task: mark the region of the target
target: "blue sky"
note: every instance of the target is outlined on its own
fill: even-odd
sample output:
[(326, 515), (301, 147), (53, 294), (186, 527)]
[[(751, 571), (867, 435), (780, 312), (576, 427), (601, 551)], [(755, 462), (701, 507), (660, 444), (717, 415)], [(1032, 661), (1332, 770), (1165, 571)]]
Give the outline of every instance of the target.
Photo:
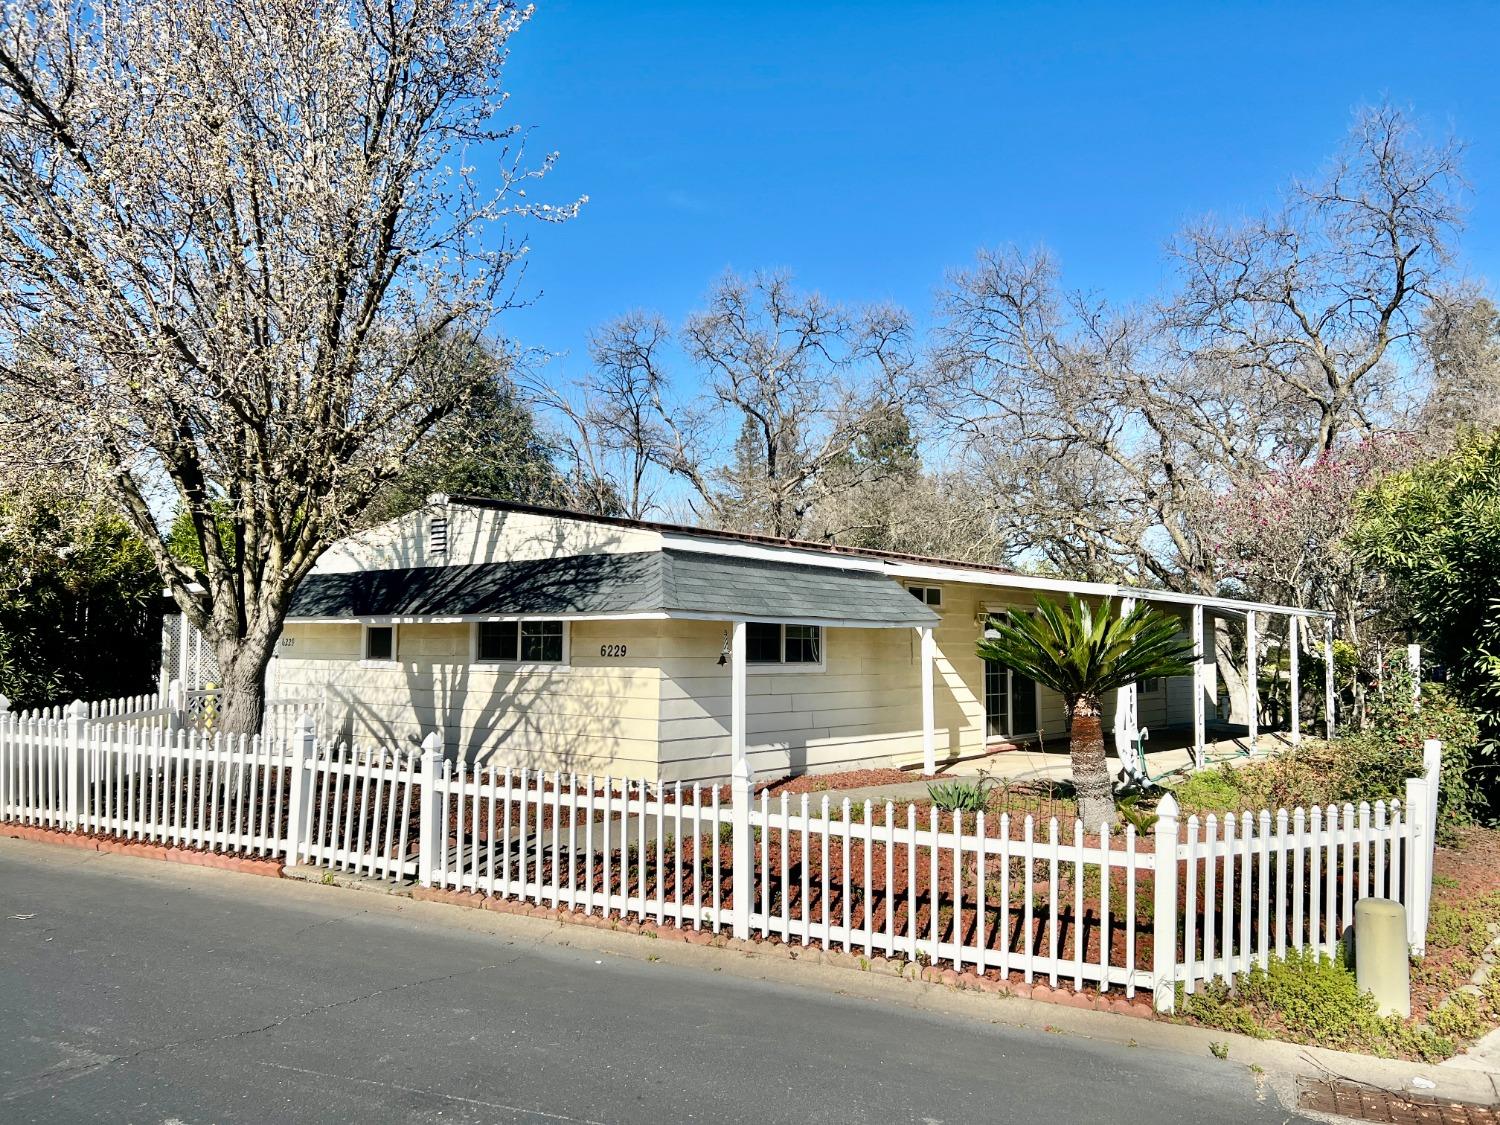
[(632, 308), (657, 309), (676, 324), (724, 269), (790, 268), (802, 285), (843, 301), (894, 300), (925, 321), (944, 270), (966, 264), (980, 245), (1045, 243), (1059, 255), (1067, 283), (1119, 299), (1150, 298), (1168, 279), (1161, 248), (1182, 222), (1209, 212), (1229, 217), (1262, 207), (1293, 174), (1314, 172), (1336, 146), (1356, 106), (1386, 97), (1411, 106), (1435, 135), (1450, 129), (1468, 141), (1469, 227), (1461, 248), (1468, 272), (1494, 281), (1500, 274), (1500, 89), (1494, 51), (1500, 40), (1500, 4), (971, 4), (621, 3), (539, 0), (535, 18), (512, 42), (510, 117), (531, 129), (535, 151), (559, 150), (559, 168), (531, 197), (591, 197), (580, 218), (564, 226), (534, 229), (525, 288), (537, 301), (502, 318), (498, 330), (524, 345), (561, 353), (553, 377), (579, 371), (589, 328)]

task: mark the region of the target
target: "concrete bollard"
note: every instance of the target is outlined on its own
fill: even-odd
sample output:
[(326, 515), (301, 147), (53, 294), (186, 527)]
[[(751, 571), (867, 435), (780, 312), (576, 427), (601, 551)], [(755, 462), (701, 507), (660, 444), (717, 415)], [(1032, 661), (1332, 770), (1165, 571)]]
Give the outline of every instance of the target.
[(1356, 901), (1354, 934), (1355, 968), (1358, 987), (1374, 997), (1379, 1015), (1411, 1016), (1409, 965), (1405, 908), (1397, 901), (1381, 898), (1366, 898)]

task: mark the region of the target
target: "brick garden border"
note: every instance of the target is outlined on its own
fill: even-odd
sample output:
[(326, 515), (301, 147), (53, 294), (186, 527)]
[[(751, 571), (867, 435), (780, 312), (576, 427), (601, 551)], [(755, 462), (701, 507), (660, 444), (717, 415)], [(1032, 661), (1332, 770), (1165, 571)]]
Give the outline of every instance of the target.
[(131, 841), (36, 826), (6, 824), (0, 827), (0, 834), (10, 838), (56, 844), (89, 851), (118, 854), (232, 871), (272, 878), (283, 878), (282, 860), (265, 857), (242, 856), (171, 846), (141, 841)]

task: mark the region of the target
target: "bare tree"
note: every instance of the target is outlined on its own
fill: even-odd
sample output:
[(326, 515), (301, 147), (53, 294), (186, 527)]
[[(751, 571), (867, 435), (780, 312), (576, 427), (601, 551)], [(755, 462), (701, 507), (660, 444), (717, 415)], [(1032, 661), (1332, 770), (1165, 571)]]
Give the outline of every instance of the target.
[[(521, 182), (548, 169), (524, 165), (516, 130), (496, 123), (504, 102), (500, 78), (510, 39), (530, 13), (503, 0), (337, 0), (311, 5), (252, 0), (132, 0), (104, 5), (17, 0), (0, 13), (0, 380), (28, 396), (51, 422), (41, 437), (98, 472), (151, 552), (177, 604), (215, 645), (224, 679), (226, 730), (255, 730), (262, 710), (263, 676), (293, 590), (331, 538), (347, 528), (423, 435), (471, 392), (462, 355), (497, 306), (505, 305), (523, 247), (503, 234), (505, 217), (564, 219), (574, 210), (525, 202)], [(161, 525), (174, 507), (187, 512), (201, 564), (170, 552)], [(467, 162), (480, 153), (496, 158), (483, 177)]]
[(1435, 147), (1423, 142), (1407, 113), (1386, 104), (1362, 112), (1328, 172), (1315, 182), (1294, 183), (1281, 209), (1235, 227), (1205, 222), (1187, 230), (1176, 245), (1186, 285), (1171, 314), (1186, 346), (1210, 362), (1228, 362), (1275, 388), (1288, 408), (1313, 417), (1301, 438), (1305, 458), (1332, 450), (1343, 431), (1375, 432), (1389, 425), (1394, 381), (1404, 375), (1426, 304), (1437, 295), (1459, 220), (1460, 149), (1452, 140)]
[(565, 420), (575, 462), (601, 468), (635, 515), (661, 507), (672, 478), (691, 489), (697, 516), (715, 524), (782, 536), (804, 535), (818, 524), (810, 514), (836, 490), (851, 489), (890, 472), (890, 464), (879, 457), (860, 457), (859, 445), (907, 418), (919, 400), (921, 382), (905, 313), (885, 306), (847, 308), (794, 289), (787, 274), (762, 272), (747, 280), (728, 274), (711, 291), (706, 308), (689, 316), (675, 336), (658, 315), (634, 313), (603, 326), (591, 339), (592, 372), (576, 390), (577, 403), (555, 393), (542, 396)]
[[(918, 385), (907, 317), (898, 309), (878, 306), (850, 309), (794, 289), (786, 273), (761, 273), (748, 280), (728, 275), (711, 292), (707, 308), (689, 317), (681, 334), (682, 347), (706, 389), (704, 402), (686, 416), (697, 425), (692, 430), (667, 419), (677, 443), (674, 469), (692, 483), (716, 522), (786, 537), (805, 533), (808, 514), (833, 486), (850, 487), (849, 473), (832, 474), (836, 466), (847, 470), (858, 441), (914, 405)], [(730, 450), (713, 450), (706, 444), (711, 435), (735, 434)], [(876, 462), (867, 462), (869, 473), (881, 472)]]
[(1440, 294), (1429, 306), (1422, 330), (1422, 344), (1431, 374), (1431, 385), (1418, 417), (1418, 428), (1432, 445), (1446, 451), (1457, 432), (1466, 426), (1487, 429), (1500, 426), (1500, 313), (1492, 299), (1470, 284)]
[(599, 512), (613, 511), (632, 519), (643, 519), (657, 508), (664, 480), (676, 458), (673, 433), (663, 420), (672, 414), (665, 402), (669, 392), (664, 382), (662, 352), (671, 345), (671, 330), (659, 316), (634, 312), (609, 323), (591, 335), (589, 349), (592, 365), (590, 372), (575, 388), (555, 387), (540, 380), (532, 382), (532, 395), (560, 421), (559, 437), (580, 502)]

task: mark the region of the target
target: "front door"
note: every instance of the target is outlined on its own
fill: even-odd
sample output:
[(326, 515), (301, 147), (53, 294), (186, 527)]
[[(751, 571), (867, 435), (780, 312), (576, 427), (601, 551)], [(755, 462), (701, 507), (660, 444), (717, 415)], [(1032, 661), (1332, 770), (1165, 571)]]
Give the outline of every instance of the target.
[(1037, 691), (1035, 682), (995, 661), (985, 660), (986, 739), (1014, 738), (1035, 735), (1037, 728)]

